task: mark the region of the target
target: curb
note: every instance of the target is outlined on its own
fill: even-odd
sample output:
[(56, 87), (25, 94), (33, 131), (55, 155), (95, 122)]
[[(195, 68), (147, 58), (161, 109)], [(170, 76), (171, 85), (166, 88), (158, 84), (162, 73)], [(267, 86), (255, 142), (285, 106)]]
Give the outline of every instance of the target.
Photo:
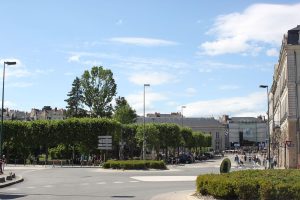
[(11, 181), (7, 181), (1, 184), (0, 183), (0, 188), (2, 188), (18, 183), (25, 181), (24, 180), (22, 176), (16, 176), (16, 179)]

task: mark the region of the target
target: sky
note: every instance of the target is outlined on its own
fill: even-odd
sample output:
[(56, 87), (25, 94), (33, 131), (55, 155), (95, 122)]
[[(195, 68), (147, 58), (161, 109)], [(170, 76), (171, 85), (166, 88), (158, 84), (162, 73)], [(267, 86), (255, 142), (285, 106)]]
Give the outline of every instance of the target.
[(184, 117), (219, 117), (223, 115), (255, 117), (267, 114), (267, 90), (259, 87), (262, 83), (271, 87), (274, 67), (278, 60), (283, 34), (300, 24), (300, 2), (289, 0), (258, 1), (254, 0), (214, 0), (210, 1), (192, 0), (188, 1), (178, 0), (109, 0), (47, 0), (43, 1), (33, 0), (22, 1), (14, 0), (7, 1), (1, 0), (0, 22), (1, 26), (0, 41), (0, 77), (2, 81), (3, 61), (17, 61), (17, 66), (6, 66), (4, 107), (28, 112), (33, 108), (40, 109), (44, 106), (63, 108), (67, 105), (65, 100), (75, 78), (81, 76), (85, 70), (89, 70), (94, 66), (101, 66), (112, 71), (117, 85), (117, 96), (125, 97), (139, 115), (143, 115), (144, 84), (151, 84), (145, 90), (145, 113), (160, 113), (183, 112)]

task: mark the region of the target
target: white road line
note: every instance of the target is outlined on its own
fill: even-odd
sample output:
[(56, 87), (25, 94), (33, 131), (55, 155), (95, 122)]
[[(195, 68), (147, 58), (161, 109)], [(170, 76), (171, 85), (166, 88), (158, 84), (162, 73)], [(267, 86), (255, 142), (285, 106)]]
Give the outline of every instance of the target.
[(54, 186), (52, 185), (45, 185), (42, 187), (48, 188), (52, 188)]
[(120, 181), (116, 181), (112, 183), (114, 183), (118, 184), (125, 183)]
[(35, 189), (37, 187), (33, 186), (29, 186), (25, 188), (29, 189)]
[(170, 182), (177, 181), (196, 181), (197, 176), (133, 176), (135, 177), (130, 177), (132, 178), (140, 181), (151, 182), (165, 182), (172, 181)]
[(129, 181), (132, 183), (136, 183), (141, 181)]
[(11, 191), (15, 191), (19, 189), (17, 188), (9, 188), (6, 190)]
[(95, 183), (101, 185), (102, 184), (106, 184), (106, 182), (99, 182)]
[(88, 183), (82, 183), (79, 185), (84, 186), (86, 186), (90, 184)]

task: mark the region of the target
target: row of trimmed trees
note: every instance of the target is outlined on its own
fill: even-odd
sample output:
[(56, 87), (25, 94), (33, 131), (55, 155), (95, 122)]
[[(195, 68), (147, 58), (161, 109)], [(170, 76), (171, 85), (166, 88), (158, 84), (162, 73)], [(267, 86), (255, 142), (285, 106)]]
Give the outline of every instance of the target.
[[(143, 140), (144, 126), (136, 124), (125, 125), (113, 119), (101, 118), (71, 118), (64, 120), (54, 120), (20, 121), (4, 121), (4, 140), (3, 144), (4, 152), (8, 159), (26, 160), (30, 157), (37, 157), (42, 154), (46, 154), (46, 160), (48, 160), (48, 155), (51, 154), (52, 159), (73, 159), (83, 154), (88, 155), (92, 154), (97, 155), (103, 152), (97, 149), (98, 143), (98, 136), (105, 135), (111, 135), (113, 139), (112, 144), (113, 148), (108, 157), (115, 158), (119, 158), (120, 142), (124, 144), (122, 154), (127, 158), (140, 157)], [(147, 145), (147, 149), (156, 151), (157, 155), (163, 151), (167, 156), (168, 152), (174, 153), (181, 148), (185, 148), (191, 151), (199, 151), (201, 147), (209, 147), (211, 143), (211, 137), (199, 132), (194, 132), (188, 128), (182, 128), (175, 124), (145, 124), (145, 140)]]

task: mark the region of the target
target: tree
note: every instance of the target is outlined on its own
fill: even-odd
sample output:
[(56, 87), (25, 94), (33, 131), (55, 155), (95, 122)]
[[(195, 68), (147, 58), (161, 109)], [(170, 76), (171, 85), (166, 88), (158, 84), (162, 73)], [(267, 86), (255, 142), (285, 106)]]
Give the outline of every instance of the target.
[(159, 131), (154, 124), (146, 124), (145, 127), (142, 125), (140, 125), (137, 127), (137, 131), (136, 136), (135, 136), (139, 146), (142, 148), (143, 142), (145, 138), (145, 148), (151, 150), (154, 148), (158, 155), (159, 149)]
[(124, 124), (128, 124), (136, 122), (137, 115), (135, 110), (131, 108), (124, 97), (120, 97), (120, 95), (116, 100), (115, 112), (114, 113), (113, 118), (120, 122), (120, 123)]
[(101, 117), (111, 117), (113, 108), (112, 107), (111, 102), (113, 98), (116, 94), (116, 90), (117, 86), (113, 78), (113, 74), (110, 69), (105, 69), (101, 66), (94, 66), (90, 71), (86, 70), (81, 78), (81, 84), (83, 89), (83, 93), (84, 101), (85, 105), (89, 107), (92, 116)]
[(76, 77), (72, 84), (72, 88), (70, 92), (67, 95), (69, 98), (65, 100), (68, 104), (67, 109), (67, 116), (70, 117), (85, 117), (86, 115), (86, 111), (82, 108), (82, 104), (84, 99), (83, 97), (83, 93), (80, 80), (78, 77)]

